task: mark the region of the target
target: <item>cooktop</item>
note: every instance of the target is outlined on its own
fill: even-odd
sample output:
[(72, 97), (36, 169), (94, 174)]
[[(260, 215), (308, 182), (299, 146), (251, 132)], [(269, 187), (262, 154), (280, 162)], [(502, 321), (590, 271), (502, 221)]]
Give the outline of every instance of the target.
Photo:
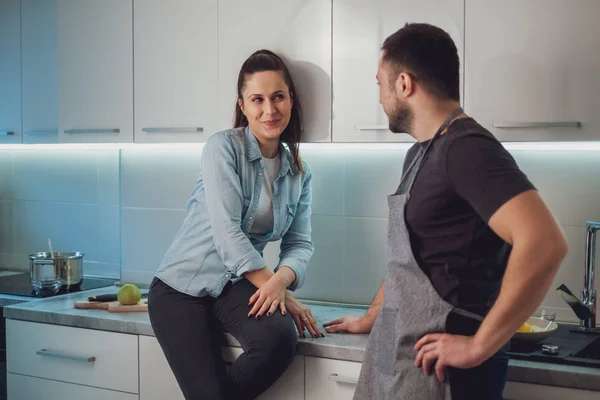
[(42, 291), (36, 294), (31, 285), (29, 273), (18, 273), (15, 274), (0, 276), (0, 294), (34, 297), (46, 297), (94, 289), (105, 287), (113, 286), (117, 279), (84, 277), (80, 285), (68, 287), (64, 287), (56, 294), (54, 294), (49, 291)]

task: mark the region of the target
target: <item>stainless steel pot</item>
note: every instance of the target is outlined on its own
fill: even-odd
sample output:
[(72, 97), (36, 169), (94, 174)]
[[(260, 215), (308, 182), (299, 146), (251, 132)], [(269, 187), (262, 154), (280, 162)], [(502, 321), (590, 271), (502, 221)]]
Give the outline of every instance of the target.
[(79, 286), (83, 280), (83, 259), (84, 253), (80, 252), (53, 252), (53, 257), (51, 258), (49, 252), (41, 252), (39, 253), (29, 255), (31, 269), (33, 278), (33, 271), (42, 264), (45, 265), (51, 264), (58, 273), (62, 284), (61, 288), (70, 288)]

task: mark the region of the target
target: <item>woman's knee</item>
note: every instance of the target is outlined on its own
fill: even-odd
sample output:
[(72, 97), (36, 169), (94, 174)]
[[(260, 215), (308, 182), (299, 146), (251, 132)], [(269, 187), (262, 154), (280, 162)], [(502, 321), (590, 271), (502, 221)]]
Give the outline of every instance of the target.
[(264, 318), (261, 322), (265, 322), (264, 331), (261, 339), (259, 343), (261, 353), (270, 358), (280, 358), (291, 363), (296, 351), (298, 340), (298, 336), (291, 318), (287, 315), (274, 314), (273, 316)]

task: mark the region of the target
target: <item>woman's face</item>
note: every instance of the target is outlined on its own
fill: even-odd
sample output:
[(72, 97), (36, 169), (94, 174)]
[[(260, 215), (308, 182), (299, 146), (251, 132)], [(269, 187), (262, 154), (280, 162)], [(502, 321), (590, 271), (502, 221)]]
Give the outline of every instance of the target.
[(274, 141), (278, 142), (281, 135), (289, 123), (293, 101), (289, 92), (288, 86), (285, 82), (282, 71), (263, 71), (246, 76), (242, 97), (238, 102), (242, 111), (248, 120), (250, 130), (261, 144), (265, 144)]

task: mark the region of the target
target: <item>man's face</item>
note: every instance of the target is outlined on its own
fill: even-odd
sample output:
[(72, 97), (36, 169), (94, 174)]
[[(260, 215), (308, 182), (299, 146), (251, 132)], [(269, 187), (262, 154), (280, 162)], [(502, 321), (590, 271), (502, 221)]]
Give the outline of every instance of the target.
[[(380, 102), (388, 118), (390, 131), (397, 133), (410, 133), (412, 129), (413, 119), (413, 114), (411, 109), (404, 99), (397, 87), (397, 80), (400, 79), (400, 74), (395, 74), (391, 66), (380, 58), (377, 76), (377, 80), (379, 85), (380, 95)], [(394, 81), (394, 75), (398, 75)]]

